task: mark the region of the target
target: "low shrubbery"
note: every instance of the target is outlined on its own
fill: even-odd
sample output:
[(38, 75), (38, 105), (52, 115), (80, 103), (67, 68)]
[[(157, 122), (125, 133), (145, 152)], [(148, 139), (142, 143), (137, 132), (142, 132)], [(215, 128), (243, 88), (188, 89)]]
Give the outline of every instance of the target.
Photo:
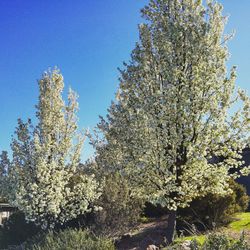
[(202, 244), (198, 241), (196, 239), (183, 241), (185, 242), (175, 244), (166, 248), (163, 249), (166, 250), (181, 250), (185, 249), (196, 250), (250, 250), (250, 246), (245, 239), (245, 237), (244, 232), (239, 239), (233, 239), (223, 234), (219, 233), (212, 233), (207, 235), (203, 244)]
[[(85, 230), (79, 229), (66, 229), (58, 232), (54, 231), (50, 231), (46, 233), (42, 231), (32, 223), (27, 223), (22, 213), (18, 212), (10, 216), (9, 220), (5, 221), (5, 222), (2, 228), (0, 228), (0, 249), (6, 249), (11, 246), (13, 247), (11, 249), (40, 250), (98, 250), (114, 250), (115, 248), (113, 242), (107, 238), (94, 236), (91, 232)], [(17, 246), (22, 246), (21, 248)]]
[(215, 234), (209, 234), (205, 241), (205, 243), (201, 246), (194, 241), (191, 242), (191, 250), (250, 250), (250, 247), (245, 240), (244, 234), (243, 233), (239, 240), (234, 240), (230, 238), (223, 234), (213, 233)]
[(247, 196), (245, 188), (241, 185), (232, 180), (230, 183), (230, 188), (234, 191), (225, 196), (220, 196), (212, 194), (206, 196), (195, 200), (190, 204), (190, 207), (183, 209), (179, 209), (179, 228), (186, 228), (191, 231), (193, 226), (194, 227), (201, 231), (208, 229), (212, 229), (219, 226), (225, 225), (231, 221), (233, 215), (238, 212), (242, 212), (246, 210), (248, 206), (249, 201), (249, 197)]
[[(191, 203), (189, 207), (182, 209), (178, 209), (178, 216), (177, 229), (181, 231), (186, 229), (190, 233), (194, 233), (206, 230), (210, 230), (216, 227), (225, 225), (229, 223), (232, 219), (233, 215), (238, 212), (243, 212), (248, 208), (249, 200), (249, 196), (247, 195), (245, 187), (231, 179), (230, 184), (230, 188), (234, 191), (225, 196), (221, 196), (212, 194), (196, 199)], [(144, 211), (144, 215), (147, 217), (160, 217), (168, 214), (168, 210), (160, 205), (154, 205), (150, 203), (146, 203)]]
[(103, 192), (101, 196), (99, 202), (99, 206), (103, 208), (95, 214), (94, 231), (99, 234), (110, 236), (117, 236), (121, 235), (135, 225), (136, 225), (142, 213), (142, 208), (144, 203), (142, 199), (133, 195), (128, 181), (124, 178), (118, 174), (112, 174), (107, 177), (103, 188)]
[[(117, 237), (126, 232), (136, 224), (142, 213), (143, 200), (132, 195), (128, 180), (117, 174), (113, 174), (106, 177), (103, 189), (103, 193), (99, 200), (97, 205), (104, 209), (79, 217), (70, 223), (65, 224), (61, 231), (56, 231), (45, 234), (37, 227), (32, 223), (27, 223), (23, 213), (17, 212), (11, 215), (0, 230), (0, 244), (1, 248), (7, 248), (8, 245), (19, 245), (26, 241), (25, 250), (47, 250), (51, 249), (55, 250), (86, 249), (115, 249), (113, 243), (106, 238), (93, 236), (89, 231), (84, 231), (80, 228), (89, 228), (97, 235), (104, 235), (112, 238)], [(225, 197), (219, 197), (214, 195), (210, 195), (201, 199), (192, 202), (191, 207), (182, 210), (180, 214), (182, 220), (186, 220), (188, 224), (196, 229), (201, 225), (205, 229), (212, 228), (214, 222), (217, 225), (226, 224), (234, 213), (245, 210), (248, 204), (248, 198), (243, 187), (235, 182), (231, 181), (230, 185), (233, 192)], [(224, 235), (212, 234), (205, 240), (203, 247), (196, 240), (192, 241), (191, 245), (193, 250), (214, 250), (218, 249), (223, 250), (249, 250), (243, 238), (237, 241), (233, 241)], [(145, 213), (148, 216), (158, 216), (166, 214), (167, 209), (147, 203)]]
[(30, 223), (26, 222), (24, 214), (20, 212), (16, 212), (9, 217), (9, 219), (4, 222), (3, 227), (0, 227), (0, 249), (3, 248), (7, 247), (9, 245), (18, 245), (22, 243), (28, 239), (28, 238), (32, 237), (37, 234), (40, 230), (35, 224), (30, 222)]
[(101, 237), (97, 237), (93, 236), (90, 232), (82, 230), (69, 229), (62, 231), (56, 233), (51, 231), (46, 234), (41, 235), (34, 238), (28, 243), (24, 244), (24, 249), (27, 250), (84, 250), (115, 250), (114, 244), (111, 240)]

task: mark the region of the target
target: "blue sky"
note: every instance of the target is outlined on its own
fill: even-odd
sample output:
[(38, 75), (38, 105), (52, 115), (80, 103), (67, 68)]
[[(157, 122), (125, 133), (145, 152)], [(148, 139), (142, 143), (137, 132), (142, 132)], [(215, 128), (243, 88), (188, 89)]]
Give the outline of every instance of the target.
[[(37, 102), (38, 92), (37, 80), (48, 67), (58, 66), (64, 75), (66, 88), (70, 86), (80, 94), (79, 102), (80, 106), (80, 127), (93, 128), (98, 121), (98, 115), (105, 115), (108, 107), (115, 94), (118, 84), (118, 74), (117, 67), (122, 66), (122, 62), (129, 59), (130, 53), (138, 39), (138, 32), (137, 25), (142, 22), (140, 15), (140, 9), (149, 1), (145, 0), (45, 0), (41, 1), (37, 0), (0, 0), (0, 31), (1, 35), (0, 46), (0, 150), (8, 150), (18, 117), (25, 119), (29, 117), (34, 118), (35, 111), (34, 106)], [(224, 14), (231, 14), (226, 31), (236, 29), (236, 37), (229, 43), (229, 48), (232, 55), (228, 65), (238, 65), (238, 76), (237, 85), (245, 89), (250, 93), (250, 80), (249, 76), (250, 62), (250, 17), (249, 13), (250, 1), (246, 0), (236, 1), (223, 0), (219, 1), (224, 5)], [(83, 156), (84, 160), (93, 152), (87, 144)]]

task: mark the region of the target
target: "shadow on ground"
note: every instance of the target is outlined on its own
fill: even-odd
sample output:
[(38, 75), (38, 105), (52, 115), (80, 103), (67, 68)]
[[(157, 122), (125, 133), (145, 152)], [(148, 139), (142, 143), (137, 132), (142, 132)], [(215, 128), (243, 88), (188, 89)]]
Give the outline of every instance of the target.
[(162, 246), (166, 246), (166, 240), (165, 236), (166, 234), (167, 220), (167, 216), (166, 218), (161, 218), (153, 222), (140, 225), (136, 231), (137, 232), (132, 235), (126, 235), (124, 236), (117, 242), (116, 246), (118, 250), (146, 250), (149, 245)]

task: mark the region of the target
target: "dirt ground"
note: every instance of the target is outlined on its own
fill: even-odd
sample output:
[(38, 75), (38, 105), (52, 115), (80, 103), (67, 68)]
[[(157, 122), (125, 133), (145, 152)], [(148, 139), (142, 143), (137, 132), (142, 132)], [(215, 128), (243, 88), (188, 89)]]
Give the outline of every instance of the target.
[[(125, 235), (117, 242), (116, 246), (118, 250), (146, 250), (149, 245), (154, 245), (158, 247), (163, 247), (167, 245), (166, 239), (165, 237), (167, 225), (167, 216), (158, 219), (152, 222), (140, 224), (135, 230), (133, 234), (129, 234)], [(240, 235), (240, 232), (236, 232), (228, 228), (222, 228), (219, 231), (223, 232), (232, 238), (239, 239)], [(245, 233), (245, 239), (250, 245), (250, 230), (247, 230), (243, 233)]]
[(120, 250), (146, 250), (149, 245), (164, 246), (166, 246), (166, 238), (165, 238), (167, 223), (167, 217), (163, 217), (153, 222), (147, 223), (142, 224), (136, 229), (134, 234), (130, 234), (123, 236), (121, 240), (117, 243), (117, 249)]

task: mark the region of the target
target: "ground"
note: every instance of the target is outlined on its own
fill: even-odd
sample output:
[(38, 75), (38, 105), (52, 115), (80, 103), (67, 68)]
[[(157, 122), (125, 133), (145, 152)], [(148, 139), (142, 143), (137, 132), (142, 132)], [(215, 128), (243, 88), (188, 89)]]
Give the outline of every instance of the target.
[[(166, 243), (165, 235), (167, 223), (167, 217), (162, 217), (162, 218), (154, 220), (150, 222), (145, 223), (141, 223), (136, 230), (129, 234), (124, 236), (117, 244), (118, 250), (146, 250), (148, 245), (155, 245), (160, 247), (164, 247)], [(245, 239), (250, 243), (250, 212), (246, 213), (239, 213), (234, 216), (234, 220), (227, 227), (219, 228), (218, 231), (226, 234), (230, 237), (235, 238), (239, 238), (239, 237), (243, 230), (245, 234)], [(202, 243), (204, 242), (206, 235), (198, 235), (194, 236), (179, 238), (176, 240), (180, 242), (187, 240), (195, 239)]]
[(225, 233), (232, 237), (233, 238), (238, 238), (239, 234), (241, 234), (244, 230), (245, 238), (248, 242), (250, 245), (250, 212), (246, 213), (239, 213), (235, 215), (235, 221), (231, 222), (228, 227), (224, 229)]
[(165, 235), (167, 223), (167, 217), (164, 217), (157, 219), (147, 223), (141, 223), (136, 230), (129, 234), (122, 237), (122, 238), (117, 245), (118, 250), (142, 250), (146, 249), (149, 245), (165, 246), (166, 242)]

